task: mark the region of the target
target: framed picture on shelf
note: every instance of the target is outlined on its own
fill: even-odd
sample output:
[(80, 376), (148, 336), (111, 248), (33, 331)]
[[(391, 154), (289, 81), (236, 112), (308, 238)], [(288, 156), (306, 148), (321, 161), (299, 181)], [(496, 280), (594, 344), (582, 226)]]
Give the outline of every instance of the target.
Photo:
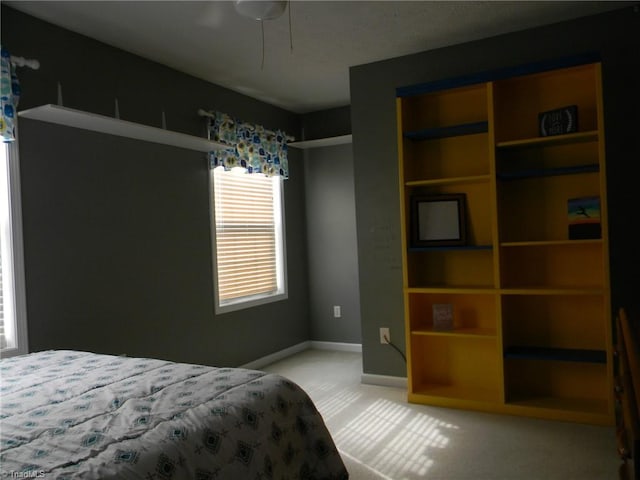
[(466, 245), (466, 221), (465, 194), (421, 195), (411, 195), (410, 216), (410, 247), (457, 246)]
[(433, 309), (433, 317), (432, 321), (434, 330), (445, 331), (453, 330), (454, 326), (453, 319), (453, 304), (433, 304), (432, 311)]
[(601, 239), (600, 199), (597, 195), (588, 197), (572, 198), (568, 200), (568, 236), (570, 240), (587, 239)]
[(564, 107), (539, 113), (539, 134), (543, 137), (577, 132), (578, 112), (576, 104)]

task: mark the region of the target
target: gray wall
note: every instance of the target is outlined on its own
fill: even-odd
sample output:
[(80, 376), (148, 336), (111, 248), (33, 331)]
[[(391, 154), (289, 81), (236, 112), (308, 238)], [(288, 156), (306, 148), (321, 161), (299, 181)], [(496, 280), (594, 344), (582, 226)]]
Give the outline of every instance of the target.
[[(305, 183), (309, 269), (309, 292), (311, 332), (311, 340), (361, 344), (361, 331), (355, 215), (354, 178), (352, 146), (349, 144), (309, 149), (304, 151)], [(351, 134), (350, 108), (346, 106), (302, 115), (302, 137), (306, 140)], [(335, 318), (333, 312), (333, 305), (341, 305), (342, 317)]]
[(638, 92), (640, 81), (640, 15), (630, 7), (613, 12), (559, 24), (351, 68), (350, 80), (355, 180), (355, 190), (364, 373), (405, 376), (406, 370), (401, 358), (390, 347), (379, 344), (378, 331), (379, 326), (389, 326), (394, 340), (404, 349), (400, 230), (395, 105), (395, 87), (410, 85), (592, 51), (600, 52), (603, 63), (604, 102), (610, 227), (612, 302), (614, 307), (637, 303), (639, 254), (636, 242), (629, 232), (635, 216), (631, 208), (635, 209), (640, 145), (637, 140), (637, 130), (640, 123), (640, 103)]
[(351, 111), (349, 106), (345, 106), (304, 114), (301, 119), (302, 123), (301, 132), (301, 140), (307, 140), (339, 136), (351, 134)]
[[(351, 144), (306, 150), (305, 155), (307, 226), (309, 269), (311, 335), (313, 340), (353, 343), (361, 343), (361, 331), (356, 240), (353, 160)], [(341, 318), (334, 318), (333, 305), (341, 306)]]
[[(285, 182), (289, 300), (222, 315), (214, 315), (208, 196), (208, 170), (204, 154), (32, 121), (22, 120), (20, 128), (27, 306), (30, 350), (57, 348), (87, 349), (107, 353), (123, 353), (218, 365), (239, 365), (309, 339), (304, 176), (301, 153), (292, 150), (290, 157), (291, 178)], [(57, 101), (57, 82), (62, 84), (64, 106), (113, 116), (115, 97), (119, 100), (121, 118), (160, 127), (163, 108), (169, 129), (203, 137), (204, 121), (195, 114), (199, 108), (221, 110), (239, 118), (299, 136), (299, 116), (189, 76), (27, 16), (2, 5), (2, 44), (16, 55), (40, 59), (41, 70), (20, 69), (22, 92), (19, 110)]]
[[(163, 108), (170, 129), (204, 136), (203, 121), (194, 114), (200, 108), (218, 109), (249, 121), (284, 130), (300, 138), (302, 125), (306, 139), (354, 133), (352, 156), (345, 145), (306, 156), (291, 148), (292, 178), (285, 183), (289, 288), (289, 300), (220, 316), (214, 316), (205, 161), (196, 153), (27, 121), (21, 122), (27, 296), (31, 349), (80, 348), (222, 365), (238, 365), (306, 340), (363, 342), (365, 373), (405, 376), (402, 358), (390, 347), (378, 344), (378, 327), (389, 326), (394, 342), (404, 347), (395, 112), (395, 87), (595, 50), (603, 57), (609, 196), (612, 288), (614, 305), (632, 304), (638, 287), (634, 266), (638, 264), (638, 250), (630, 230), (640, 152), (636, 137), (640, 108), (637, 92), (639, 59), (638, 15), (628, 9), (561, 24), (351, 68), (352, 109), (344, 108), (307, 115), (303, 118), (53, 26), (2, 6), (2, 44), (18, 55), (40, 59), (40, 71), (20, 70), (23, 92), (20, 109), (56, 102), (56, 85), (61, 81), (65, 106), (112, 115), (116, 96), (123, 119), (159, 126)], [(332, 233), (323, 244), (314, 219), (328, 218), (334, 198), (344, 198), (355, 197), (356, 235), (349, 231), (349, 208), (335, 221), (347, 229)], [(346, 271), (358, 270), (358, 277), (349, 283), (344, 301), (330, 283), (340, 276), (337, 264), (322, 264), (337, 243), (341, 252), (355, 251)], [(348, 186), (348, 176), (334, 177), (319, 167), (334, 162), (334, 156), (352, 171), (353, 185)], [(339, 302), (354, 315), (335, 323), (330, 308)], [(358, 306), (347, 307), (360, 290), (361, 338), (354, 332)], [(324, 184), (335, 193), (329, 198), (320, 187)], [(304, 205), (307, 188), (310, 206)], [(309, 217), (309, 240), (305, 215)]]

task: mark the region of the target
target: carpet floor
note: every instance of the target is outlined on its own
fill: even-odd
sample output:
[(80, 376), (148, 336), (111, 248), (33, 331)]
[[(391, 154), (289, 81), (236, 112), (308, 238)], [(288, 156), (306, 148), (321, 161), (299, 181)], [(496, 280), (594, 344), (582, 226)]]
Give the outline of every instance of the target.
[(476, 412), (410, 404), (406, 400), (406, 389), (361, 384), (362, 358), (361, 353), (341, 352), (311, 349), (266, 366), (263, 370), (283, 375), (300, 385), (310, 396), (325, 420), (350, 474), (350, 480), (409, 480), (418, 479), (441, 480), (616, 480), (620, 462), (616, 453), (615, 428)]

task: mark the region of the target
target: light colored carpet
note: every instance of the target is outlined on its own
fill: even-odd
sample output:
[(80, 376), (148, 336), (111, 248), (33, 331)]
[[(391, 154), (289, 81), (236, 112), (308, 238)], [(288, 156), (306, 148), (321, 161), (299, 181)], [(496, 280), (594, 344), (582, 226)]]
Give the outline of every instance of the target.
[(361, 384), (362, 358), (360, 353), (308, 350), (263, 368), (263, 370), (284, 375), (304, 388), (316, 404), (342, 455), (352, 480), (409, 480), (418, 479), (441, 480), (615, 480), (620, 462), (617, 456), (614, 428), (482, 413), (410, 404), (406, 400), (406, 391), (402, 389)]

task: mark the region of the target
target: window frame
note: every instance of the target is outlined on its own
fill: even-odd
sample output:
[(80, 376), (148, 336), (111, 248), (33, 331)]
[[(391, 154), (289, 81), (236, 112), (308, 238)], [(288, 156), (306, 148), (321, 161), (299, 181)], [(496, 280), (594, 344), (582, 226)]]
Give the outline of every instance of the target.
[[(9, 237), (11, 245), (7, 246), (3, 245), (3, 253), (10, 252), (9, 258), (12, 284), (9, 288), (9, 298), (13, 304), (10, 308), (13, 312), (12, 319), (8, 319), (13, 322), (15, 345), (0, 350), (0, 359), (25, 354), (29, 352), (28, 340), (25, 283), (24, 253), (20, 181), (20, 169), (17, 126), (16, 128), (16, 141), (1, 144), (5, 150), (7, 159), (6, 174), (8, 193)], [(3, 300), (6, 304), (5, 292), (3, 292)], [(3, 170), (5, 165), (0, 165)], [(3, 276), (7, 273), (3, 270)], [(6, 288), (4, 282), (2, 288)], [(3, 277), (3, 282), (7, 281)]]
[[(276, 261), (278, 289), (276, 293), (265, 293), (248, 296), (221, 302), (219, 296), (217, 241), (215, 198), (215, 170), (224, 171), (223, 167), (210, 168), (209, 182), (210, 208), (210, 219), (212, 246), (212, 257), (215, 313), (220, 314), (236, 311), (283, 300), (288, 299), (286, 233), (284, 191), (284, 183), (282, 177), (278, 176), (267, 177), (277, 184), (277, 188), (274, 188), (274, 210), (276, 229)], [(224, 173), (235, 175), (249, 175), (249, 174), (230, 171)]]

